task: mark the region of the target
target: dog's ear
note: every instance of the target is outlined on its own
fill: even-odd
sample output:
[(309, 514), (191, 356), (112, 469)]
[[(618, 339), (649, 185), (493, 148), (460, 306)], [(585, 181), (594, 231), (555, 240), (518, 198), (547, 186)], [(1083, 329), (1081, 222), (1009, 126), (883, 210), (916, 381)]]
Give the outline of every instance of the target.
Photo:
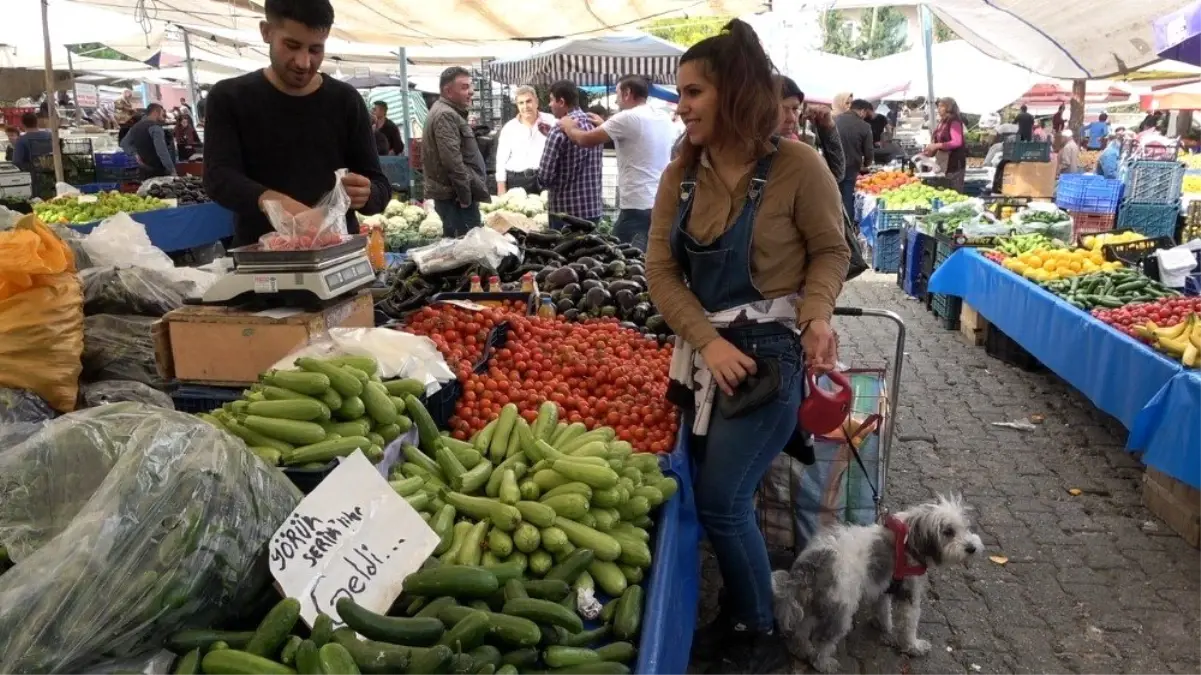
[(907, 547), (917, 559), (938, 565), (942, 563), (943, 551), (940, 533), (939, 520), (930, 509), (917, 509), (908, 520), (909, 531)]

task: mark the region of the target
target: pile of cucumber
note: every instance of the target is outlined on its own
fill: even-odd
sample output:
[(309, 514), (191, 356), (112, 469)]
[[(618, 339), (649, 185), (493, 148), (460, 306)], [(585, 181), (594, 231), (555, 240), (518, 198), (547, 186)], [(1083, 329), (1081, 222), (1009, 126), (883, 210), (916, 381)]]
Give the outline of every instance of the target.
[(416, 397), (424, 393), (424, 385), (416, 379), (380, 380), (376, 359), (359, 356), (340, 356), (323, 359), (301, 358), (296, 360), (297, 370), (268, 372), (261, 376), (260, 382), (244, 392), (240, 400), (224, 404), (222, 408), (199, 416), (204, 420), (242, 439), (253, 452), (270, 464), (304, 468), (325, 468), (336, 458), (361, 450), (374, 463), (383, 459), (383, 447), (411, 429), (413, 416), (430, 417)]
[(1079, 309), (1086, 311), (1098, 308), (1118, 308), (1129, 304), (1153, 301), (1163, 297), (1180, 296), (1179, 292), (1145, 276), (1136, 269), (1125, 268), (1111, 272), (1096, 272), (1064, 279), (1046, 281), (1039, 284), (1045, 289), (1058, 296)]

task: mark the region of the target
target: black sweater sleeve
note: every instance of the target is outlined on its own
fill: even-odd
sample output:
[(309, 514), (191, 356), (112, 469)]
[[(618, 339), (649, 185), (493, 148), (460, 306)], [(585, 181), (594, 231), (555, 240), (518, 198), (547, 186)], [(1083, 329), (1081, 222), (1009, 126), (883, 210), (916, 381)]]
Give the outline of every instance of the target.
[(391, 184), (382, 171), (374, 139), (374, 130), (368, 110), (356, 92), (354, 105), (357, 109), (351, 131), (348, 148), (348, 169), (369, 179), (371, 183), (371, 194), (366, 204), (358, 211), (366, 215), (373, 215), (383, 212), (391, 196)]
[(237, 111), (232, 92), (220, 83), (214, 86), (206, 100), (206, 128), (203, 178), (206, 192), (213, 201), (237, 213), (255, 213), (259, 211), (259, 198), (267, 189), (264, 185), (247, 177), (244, 171), (243, 153), (239, 136), (240, 126), (237, 119)]

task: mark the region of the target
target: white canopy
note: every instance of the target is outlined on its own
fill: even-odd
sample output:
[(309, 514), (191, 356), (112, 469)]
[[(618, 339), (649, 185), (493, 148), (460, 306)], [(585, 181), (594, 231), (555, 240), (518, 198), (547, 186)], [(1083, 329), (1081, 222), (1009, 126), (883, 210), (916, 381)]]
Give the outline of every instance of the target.
[(645, 33), (632, 32), (619, 34), (551, 41), (523, 57), (489, 62), (489, 69), (495, 79), (508, 84), (550, 84), (559, 80), (570, 80), (581, 86), (599, 86), (613, 83), (623, 75), (641, 75), (658, 84), (674, 84), (679, 57), (685, 51), (680, 46)]
[(1100, 3), (1093, 0), (928, 0), (921, 3), (910, 0), (833, 0), (828, 7), (836, 9), (880, 6), (925, 4), (959, 36), (987, 54), (1050, 77), (1069, 79), (1087, 79), (1102, 78), (1136, 69), (1159, 59), (1153, 49), (1152, 21), (1180, 8), (1182, 0), (1116, 0)]

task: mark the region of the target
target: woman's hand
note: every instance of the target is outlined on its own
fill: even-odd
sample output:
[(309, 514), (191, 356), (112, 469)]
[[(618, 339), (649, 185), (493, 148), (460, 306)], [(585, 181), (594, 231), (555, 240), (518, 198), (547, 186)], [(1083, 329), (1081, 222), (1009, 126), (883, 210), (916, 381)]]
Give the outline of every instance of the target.
[(756, 365), (754, 360), (742, 352), (731, 343), (723, 338), (718, 337), (707, 345), (701, 350), (701, 355), (722, 391), (728, 395), (733, 395), (735, 389), (748, 375), (756, 373)]
[(822, 320), (813, 320), (806, 327), (801, 337), (806, 360), (806, 365), (818, 375), (832, 371), (836, 368), (837, 358), (837, 341), (829, 322)]

